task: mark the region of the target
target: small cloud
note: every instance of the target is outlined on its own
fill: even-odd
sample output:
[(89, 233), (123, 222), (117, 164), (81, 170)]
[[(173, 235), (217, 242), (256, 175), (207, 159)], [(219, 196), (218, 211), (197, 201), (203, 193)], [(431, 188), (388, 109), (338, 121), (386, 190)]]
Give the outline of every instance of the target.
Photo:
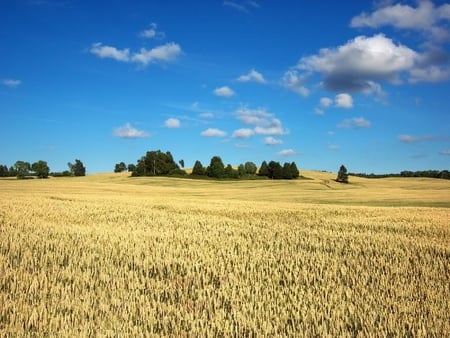
[(277, 153), (277, 155), (282, 156), (292, 156), (298, 154), (292, 149), (284, 149), (286, 150), (281, 150), (281, 151)]
[(249, 146), (248, 144), (240, 142), (241, 143), (236, 143), (234, 146), (237, 148), (248, 148)]
[(286, 88), (292, 91), (305, 97), (309, 95), (309, 91), (305, 86), (305, 85), (307, 81), (307, 75), (303, 74), (300, 74), (297, 70), (293, 69), (289, 69), (291, 70), (286, 71), (281, 81), (281, 85)]
[(170, 128), (179, 128), (180, 126), (180, 120), (175, 118), (170, 118), (165, 121), (165, 127)]
[(340, 149), (341, 147), (338, 145), (329, 145), (328, 148), (330, 150), (335, 151)]
[(149, 63), (174, 61), (180, 55), (182, 51), (180, 45), (173, 43), (168, 43), (151, 49), (150, 51), (145, 48), (141, 48), (139, 53), (134, 54), (131, 60), (134, 62), (141, 63), (142, 65), (146, 65)]
[(210, 119), (214, 118), (214, 114), (209, 112), (204, 112), (206, 113), (201, 113), (200, 112), (199, 117), (206, 119)]
[(125, 125), (114, 129), (113, 134), (114, 136), (122, 138), (145, 138), (150, 136), (150, 134), (144, 131), (136, 129), (137, 128), (132, 127), (130, 123), (126, 123)]
[(223, 2), (223, 6), (229, 7), (236, 10), (240, 12), (249, 14), (250, 13), (252, 9), (256, 9), (260, 8), (260, 5), (255, 1), (246, 1), (242, 3), (240, 3), (237, 1), (235, 1), (226, 0)]
[(264, 143), (267, 145), (279, 145), (283, 143), (283, 141), (279, 139), (277, 139), (271, 136), (269, 136), (264, 139)]
[(361, 117), (358, 118), (346, 119), (340, 123), (337, 127), (340, 128), (367, 128), (371, 126), (371, 122)]
[(227, 135), (227, 133), (226, 132), (219, 129), (213, 128), (209, 128), (201, 132), (201, 136), (208, 137), (223, 137)]
[(157, 31), (157, 24), (155, 23), (151, 23), (149, 29), (142, 31), (139, 35), (144, 38), (151, 39), (155, 38), (157, 39), (161, 39), (165, 37), (165, 33), (163, 32)]
[(352, 96), (346, 93), (342, 93), (335, 96), (335, 106), (340, 108), (349, 109), (353, 107), (353, 101)]
[(126, 62), (130, 61), (129, 51), (128, 47), (127, 49), (120, 50), (114, 47), (110, 46), (102, 45), (102, 43), (94, 43), (91, 47), (90, 52), (95, 55), (96, 55), (101, 58), (111, 58), (117, 61)]
[(267, 83), (266, 82), (266, 81), (261, 73), (258, 72), (254, 69), (252, 69), (248, 74), (240, 76), (237, 80), (237, 81), (242, 82), (255, 82), (263, 84)]
[(5, 86), (11, 88), (15, 88), (19, 86), (21, 83), (21, 81), (20, 80), (12, 79), (4, 79), (0, 82)]
[(398, 140), (404, 143), (408, 143), (409, 144), (418, 142), (423, 141), (431, 141), (435, 139), (435, 137), (431, 136), (415, 136), (404, 134), (400, 135), (398, 135)]
[(234, 131), (232, 136), (235, 138), (239, 138), (244, 139), (249, 138), (255, 134), (254, 130), (246, 128), (242, 128)]
[(446, 149), (448, 150), (443, 150), (439, 152), (439, 154), (447, 156), (450, 156), (450, 149)]
[(325, 108), (330, 107), (333, 102), (333, 100), (327, 97), (322, 97), (320, 100), (320, 108)]
[(224, 87), (217, 88), (214, 90), (214, 94), (217, 96), (224, 97), (228, 98), (233, 96), (235, 94), (233, 90), (227, 86), (222, 86)]

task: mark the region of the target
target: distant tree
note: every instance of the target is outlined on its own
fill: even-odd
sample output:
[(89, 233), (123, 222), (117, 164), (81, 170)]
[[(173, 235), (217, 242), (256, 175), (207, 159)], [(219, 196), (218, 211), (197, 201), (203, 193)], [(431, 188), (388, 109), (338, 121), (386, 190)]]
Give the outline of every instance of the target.
[(255, 163), (251, 162), (246, 162), (244, 166), (245, 168), (246, 173), (249, 175), (255, 175), (257, 170), (257, 167)]
[(148, 151), (145, 156), (141, 157), (137, 164), (132, 176), (150, 176), (167, 175), (173, 170), (178, 168), (178, 166), (175, 162), (172, 155), (169, 151), (165, 152), (165, 153), (159, 150), (155, 151)]
[(114, 172), (117, 173), (119, 173), (127, 170), (127, 167), (125, 163), (123, 162), (119, 162), (121, 163), (117, 163), (115, 166)]
[(231, 164), (229, 164), (225, 167), (224, 171), (224, 175), (222, 175), (226, 178), (238, 178), (239, 176), (238, 171), (231, 166)]
[(14, 170), (16, 174), (17, 178), (24, 178), (29, 175), (29, 172), (31, 168), (31, 166), (29, 162), (21, 161), (16, 161), (14, 165)]
[(86, 172), (86, 168), (84, 167), (83, 162), (78, 159), (76, 159), (75, 162), (75, 164), (73, 164), (69, 162), (68, 164), (69, 170), (73, 176), (85, 176)]
[(283, 169), (279, 162), (274, 161), (270, 161), (268, 165), (269, 177), (269, 178), (274, 179), (282, 179), (283, 177)]
[(282, 169), (282, 178), (285, 179), (293, 179), (294, 177), (293, 172), (291, 170), (291, 165), (289, 163), (285, 162)]
[(293, 177), (294, 178), (298, 178), (300, 175), (300, 173), (295, 162), (293, 162), (290, 164), (290, 168), (291, 174)]
[(50, 170), (50, 169), (46, 161), (43, 161), (41, 160), (32, 164), (31, 169), (34, 173), (34, 174), (40, 178), (48, 178)]
[(176, 168), (172, 170), (168, 173), (169, 176), (182, 177), (187, 175), (186, 171), (182, 169), (178, 168)]
[(243, 177), (247, 174), (245, 168), (244, 164), (240, 164), (238, 167), (238, 175), (239, 177)]
[(211, 158), (210, 164), (206, 171), (207, 176), (215, 178), (223, 178), (225, 169), (224, 165), (221, 158), (219, 156), (215, 156)]
[(136, 169), (136, 165), (134, 164), (128, 164), (127, 168), (129, 172), (134, 172)]
[(183, 159), (182, 158), (180, 161), (179, 159), (179, 163), (182, 169), (183, 167), (184, 169), (185, 163)]
[(196, 175), (201, 176), (205, 175), (205, 169), (200, 161), (197, 160), (195, 163), (191, 173), (191, 175)]
[(15, 167), (16, 166), (11, 166), (8, 171), (8, 175), (9, 177), (13, 177), (17, 176), (17, 171)]
[(342, 183), (348, 183), (348, 175), (346, 167), (343, 165), (342, 164), (338, 172), (337, 176), (336, 181)]
[(270, 174), (268, 166), (266, 161), (263, 161), (259, 169), (258, 174), (260, 176), (265, 176), (269, 177)]
[(0, 165), (0, 177), (8, 177), (9, 175), (9, 171), (7, 166), (5, 165)]

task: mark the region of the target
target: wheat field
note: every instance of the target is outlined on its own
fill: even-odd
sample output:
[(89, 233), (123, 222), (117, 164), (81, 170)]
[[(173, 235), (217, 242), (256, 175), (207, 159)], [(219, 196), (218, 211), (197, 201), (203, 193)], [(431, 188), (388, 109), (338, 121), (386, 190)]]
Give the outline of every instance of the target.
[(350, 177), (352, 184), (342, 185), (333, 181), (334, 174), (302, 171), (309, 178), (292, 181), (204, 181), (168, 178), (130, 178), (125, 174), (101, 174), (78, 178), (53, 178), (46, 180), (0, 180), (0, 337), (41, 336), (70, 337), (231, 337), (368, 337), (441, 337), (450, 335), (450, 181), (408, 178), (370, 180)]

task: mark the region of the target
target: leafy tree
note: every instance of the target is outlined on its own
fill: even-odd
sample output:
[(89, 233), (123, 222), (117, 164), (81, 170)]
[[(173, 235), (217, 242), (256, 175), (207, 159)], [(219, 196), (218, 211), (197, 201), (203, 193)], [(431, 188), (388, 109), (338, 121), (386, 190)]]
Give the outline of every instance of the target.
[(182, 169), (183, 167), (184, 169), (185, 163), (183, 159), (182, 158), (180, 161), (179, 159), (179, 163)]
[(119, 173), (127, 170), (127, 167), (125, 163), (123, 162), (119, 162), (121, 163), (117, 163), (115, 166), (114, 172), (117, 173)]
[(136, 165), (134, 164), (128, 164), (127, 168), (129, 172), (134, 172), (136, 169)]
[(245, 168), (244, 164), (240, 164), (238, 167), (238, 175), (239, 177), (243, 177), (247, 174)]
[(35, 174), (37, 176), (40, 178), (48, 178), (50, 170), (50, 169), (46, 161), (44, 161), (40, 160), (40, 161), (33, 163), (31, 167), (32, 170)]
[(16, 163), (14, 165), (14, 170), (16, 174), (17, 178), (24, 178), (29, 175), (29, 172), (31, 168), (31, 166), (29, 162), (21, 161), (16, 161)]
[(298, 178), (300, 175), (299, 171), (295, 162), (292, 162), (290, 165), (290, 169), (292, 177), (293, 178)]
[(252, 162), (246, 162), (244, 166), (245, 167), (245, 171), (248, 175), (252, 175), (256, 174), (257, 168), (256, 164)]
[(342, 183), (348, 183), (348, 175), (346, 167), (343, 165), (342, 164), (338, 172), (337, 176), (336, 181)]
[(270, 161), (268, 165), (269, 177), (269, 178), (274, 179), (279, 179), (283, 178), (283, 169), (279, 162), (271, 161)]
[(239, 176), (238, 171), (234, 169), (231, 165), (232, 164), (229, 164), (225, 167), (224, 172), (224, 177), (229, 178), (238, 178)]
[(86, 168), (84, 167), (83, 162), (78, 159), (76, 159), (75, 162), (75, 164), (73, 164), (69, 162), (68, 164), (69, 170), (73, 176), (85, 176), (86, 172)]
[(215, 156), (211, 158), (210, 164), (206, 171), (207, 176), (215, 178), (223, 178), (225, 169), (224, 165), (221, 158), (219, 156)]
[(283, 179), (293, 179), (294, 177), (293, 172), (291, 170), (291, 165), (289, 163), (285, 162), (282, 169), (282, 175)]
[(168, 151), (165, 153), (159, 150), (157, 151), (148, 151), (145, 156), (141, 157), (137, 164), (132, 176), (151, 176), (166, 175), (170, 173), (173, 169), (178, 169), (178, 166), (175, 162), (171, 153)]
[(259, 169), (258, 175), (261, 176), (265, 176), (269, 177), (270, 174), (268, 166), (266, 161), (263, 161)]
[(197, 160), (195, 163), (191, 173), (191, 175), (196, 175), (201, 176), (205, 175), (205, 169), (200, 161)]
[(7, 166), (5, 165), (0, 165), (0, 177), (8, 177), (9, 175), (9, 171)]

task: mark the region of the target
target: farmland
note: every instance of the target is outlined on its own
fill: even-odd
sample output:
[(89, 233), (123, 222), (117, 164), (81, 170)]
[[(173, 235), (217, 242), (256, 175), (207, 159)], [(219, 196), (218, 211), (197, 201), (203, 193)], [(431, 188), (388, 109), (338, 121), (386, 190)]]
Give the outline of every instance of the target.
[(0, 336), (105, 336), (296, 336), (445, 336), (450, 330), (450, 180), (409, 178), (369, 179), (350, 177), (351, 184), (345, 185), (334, 182), (335, 174), (301, 171), (308, 178), (291, 181), (211, 181), (155, 177), (130, 178), (125, 174), (100, 174), (77, 178), (53, 178), (46, 180), (0, 180)]

